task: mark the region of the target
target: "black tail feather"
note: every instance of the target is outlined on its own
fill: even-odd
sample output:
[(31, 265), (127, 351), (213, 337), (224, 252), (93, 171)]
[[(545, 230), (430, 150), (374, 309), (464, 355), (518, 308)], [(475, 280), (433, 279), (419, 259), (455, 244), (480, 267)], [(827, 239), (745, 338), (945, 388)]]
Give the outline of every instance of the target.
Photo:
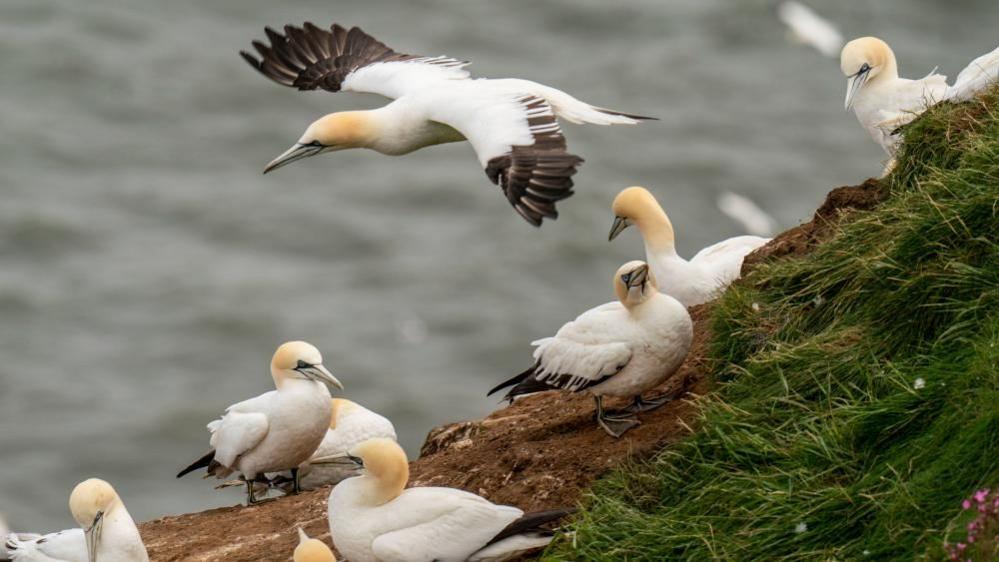
[(177, 474), (176, 478), (180, 478), (191, 472), (200, 468), (205, 468), (209, 467), (214, 459), (215, 453), (214, 449), (208, 452), (202, 457), (197, 460)]
[(523, 372), (497, 385), (487, 392), (487, 396), (489, 396), (504, 388), (515, 385), (523, 381), (533, 373), (537, 365), (537, 363)]
[(489, 541), (486, 546), (493, 544), (505, 539), (513, 536), (531, 532), (551, 535), (552, 531), (542, 528), (542, 526), (559, 520), (568, 515), (575, 513), (577, 509), (571, 508), (561, 508), (559, 509), (528, 513), (511, 523), (498, 534)]
[(655, 117), (627, 113), (598, 107), (594, 107), (598, 111), (610, 115), (621, 116), (633, 119), (640, 120), (660, 120)]

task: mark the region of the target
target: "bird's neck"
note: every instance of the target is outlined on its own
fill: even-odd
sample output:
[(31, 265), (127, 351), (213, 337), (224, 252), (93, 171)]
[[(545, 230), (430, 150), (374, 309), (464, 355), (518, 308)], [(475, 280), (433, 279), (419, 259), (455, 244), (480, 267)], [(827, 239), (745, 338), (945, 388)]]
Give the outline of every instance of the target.
[(674, 232), (671, 222), (665, 212), (659, 206), (649, 209), (639, 218), (635, 222), (643, 238), (648, 255), (665, 256), (676, 255)]
[(389, 467), (380, 467), (375, 471), (368, 467), (365, 474), (359, 478), (362, 500), (369, 505), (376, 506), (384, 504), (398, 497), (403, 491), (408, 481), (408, 463), (402, 463), (397, 466)]

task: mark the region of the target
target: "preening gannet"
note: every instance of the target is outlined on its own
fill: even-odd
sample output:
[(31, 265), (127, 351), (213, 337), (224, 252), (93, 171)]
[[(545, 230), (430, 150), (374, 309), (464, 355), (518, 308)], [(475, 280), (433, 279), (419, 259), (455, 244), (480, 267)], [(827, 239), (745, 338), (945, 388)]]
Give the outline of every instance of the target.
[(809, 45), (825, 56), (831, 58), (835, 57), (843, 45), (843, 37), (839, 30), (830, 22), (820, 16), (810, 8), (794, 0), (781, 2), (777, 9), (778, 18), (786, 25), (791, 36), (798, 42)]
[(13, 534), (7, 536), (7, 548), (13, 562), (149, 562), (147, 552), (134, 522), (118, 495), (109, 483), (98, 479), (91, 479), (78, 484), (71, 494), (69, 505), (74, 518), (81, 528), (30, 538)]
[[(627, 415), (657, 408), (671, 399), (669, 395), (643, 401), (641, 394), (663, 383), (680, 367), (688, 353), (693, 337), (691, 320), (686, 308), (673, 297), (659, 292), (655, 276), (644, 261), (632, 261), (618, 269), (613, 280), (618, 300), (590, 309), (560, 328), (555, 336), (535, 341), (535, 364), (524, 372), (491, 389), (488, 395), (512, 385), (505, 397), (512, 400), (516, 396), (551, 389), (562, 389), (576, 392), (587, 390), (595, 396), (598, 424), (610, 435), (617, 437), (641, 422)], [(610, 415), (603, 410), (603, 396), (634, 398), (634, 402), (624, 415)]]
[(240, 54), (259, 72), (278, 83), (303, 90), (352, 91), (378, 94), (396, 101), (376, 110), (340, 112), (327, 115), (312, 123), (295, 145), (267, 165), (265, 173), (305, 157), (350, 148), (368, 148), (387, 155), (405, 154), (427, 146), (469, 140), (490, 180), (499, 185), (515, 210), (530, 223), (539, 227), (544, 217), (557, 218), (555, 203), (572, 195), (572, 176), (583, 159), (566, 151), (566, 143), (557, 119), (602, 125), (631, 124), (650, 117), (627, 114), (589, 105), (559, 90), (530, 81), (515, 79), (469, 79), (469, 73), (462, 68), (469, 63), (443, 56), (427, 57), (397, 53), (355, 26), (349, 30), (335, 23), (327, 30), (306, 22), (303, 27), (285, 26), (284, 35), (266, 27), (270, 46), (258, 41), (252, 42), (261, 59), (244, 51)]
[(644, 187), (630, 187), (621, 191), (611, 205), (615, 219), (609, 235), (611, 241), (624, 229), (633, 224), (637, 226), (644, 241), (647, 260), (657, 279), (665, 280), (662, 290), (688, 307), (706, 302), (714, 298), (730, 284), (740, 276), (742, 263), (745, 256), (770, 240), (757, 236), (737, 236), (704, 248), (688, 261), (677, 255), (674, 243), (674, 230), (668, 217), (653, 195)]
[(527, 514), (515, 507), (496, 505), (477, 495), (457, 489), (438, 487), (420, 487), (405, 489), (409, 474), (408, 462), (402, 448), (394, 440), (379, 438), (366, 441), (352, 448), (345, 459), (363, 468), (362, 474), (345, 480), (332, 489), (328, 502), (331, 538), (338, 551), (350, 562), (448, 562), (505, 560), (519, 553), (546, 546), (553, 534), (540, 526), (560, 519), (572, 511), (564, 509)]
[(999, 48), (977, 58), (959, 74), (953, 86), (948, 86), (945, 75), (933, 73), (919, 80), (899, 78), (895, 55), (887, 43), (877, 37), (862, 37), (851, 41), (844, 46), (840, 58), (841, 71), (849, 79), (844, 108), (853, 110), (859, 121), (886, 153), (893, 156), (901, 140), (898, 129), (912, 120), (930, 106), (941, 101), (965, 101), (999, 78)]
[(331, 550), (326, 544), (319, 540), (309, 538), (303, 530), (299, 527), (298, 531), (300, 542), (295, 549), (293, 555), (293, 562), (337, 562)]
[(177, 474), (178, 478), (198, 468), (207, 468), (207, 474), (223, 478), (236, 471), (247, 484), (248, 504), (256, 503), (253, 481), (264, 473), (292, 470), (293, 492), (299, 492), (298, 466), (309, 458), (322, 441), (330, 424), (332, 412), (330, 395), (326, 383), (342, 389), (342, 385), (323, 365), (323, 359), (317, 348), (305, 342), (293, 341), (281, 345), (272, 357), (271, 370), (276, 390), (230, 406), (222, 418), (209, 424), (211, 451)]

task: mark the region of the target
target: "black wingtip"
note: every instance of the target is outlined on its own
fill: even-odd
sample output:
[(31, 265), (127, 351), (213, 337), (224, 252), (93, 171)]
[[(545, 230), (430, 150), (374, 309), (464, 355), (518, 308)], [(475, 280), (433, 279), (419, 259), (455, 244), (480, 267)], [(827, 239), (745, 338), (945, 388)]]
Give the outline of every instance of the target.
[(208, 467), (214, 459), (215, 450), (213, 449), (187, 467), (180, 471), (176, 476), (178, 479), (195, 470), (202, 468)]

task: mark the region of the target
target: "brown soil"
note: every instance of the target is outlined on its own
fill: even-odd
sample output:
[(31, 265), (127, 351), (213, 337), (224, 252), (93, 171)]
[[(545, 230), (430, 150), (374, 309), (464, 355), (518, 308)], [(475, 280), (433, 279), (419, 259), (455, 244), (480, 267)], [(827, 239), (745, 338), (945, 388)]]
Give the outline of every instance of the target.
[[(411, 486), (451, 486), (475, 492), (495, 502), (514, 505), (528, 511), (576, 505), (595, 478), (626, 460), (646, 458), (690, 432), (696, 421), (696, 409), (691, 398), (711, 390), (705, 360), (709, 338), (710, 305), (691, 308), (695, 329), (694, 345), (686, 362), (661, 391), (686, 391), (686, 395), (659, 409), (641, 415), (642, 424), (619, 439), (612, 439), (595, 424), (593, 402), (588, 396), (549, 392), (528, 396), (479, 420), (445, 425), (431, 431), (418, 459), (411, 462)], [(301, 525), (309, 535), (329, 542), (326, 509), (327, 488), (250, 507), (237, 506), (150, 521), (139, 525), (152, 561), (288, 561), (297, 542), (296, 527)], [(805, 254), (831, 232), (831, 227), (848, 210), (870, 209), (885, 197), (875, 179), (861, 185), (834, 189), (811, 221), (789, 230), (747, 258), (745, 267), (784, 256)]]

